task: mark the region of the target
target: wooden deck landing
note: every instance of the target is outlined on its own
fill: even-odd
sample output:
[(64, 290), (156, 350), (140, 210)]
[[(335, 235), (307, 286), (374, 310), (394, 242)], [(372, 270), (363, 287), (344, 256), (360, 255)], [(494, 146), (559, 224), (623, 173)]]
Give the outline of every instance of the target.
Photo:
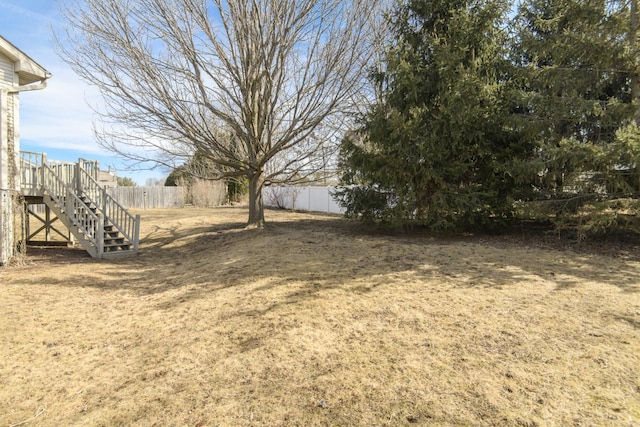
[(52, 244), (65, 244), (72, 245), (77, 241), (91, 256), (99, 258), (134, 254), (138, 253), (140, 217), (132, 215), (106, 192), (105, 188), (98, 183), (97, 179), (99, 172), (98, 162), (80, 159), (75, 163), (51, 161), (43, 153), (21, 152), (21, 194), (24, 199), (26, 238), (27, 244), (47, 245)]

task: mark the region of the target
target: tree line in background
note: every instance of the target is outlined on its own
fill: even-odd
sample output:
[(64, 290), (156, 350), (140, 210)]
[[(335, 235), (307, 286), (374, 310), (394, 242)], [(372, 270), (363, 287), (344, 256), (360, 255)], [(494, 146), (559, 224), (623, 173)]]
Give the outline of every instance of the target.
[(168, 166), (184, 179), (225, 179), (230, 194), (248, 193), (250, 226), (264, 225), (262, 189), (269, 184), (300, 182), (320, 177), (327, 181), (327, 171), (338, 168), (345, 188), (337, 193), (349, 217), (401, 226), (423, 226), (435, 230), (499, 227), (517, 218), (541, 219), (583, 234), (620, 228), (638, 230), (640, 179), (640, 68), (638, 64), (638, 0), (505, 0), (300, 0), (112, 0), (65, 0), (60, 2), (67, 32), (58, 35), (60, 54), (83, 79), (98, 87), (104, 98), (95, 132), (100, 144), (130, 161)]
[(581, 236), (618, 229), (639, 231), (640, 195), (640, 69), (638, 65), (638, 32), (637, 0), (522, 0), (517, 8), (508, 0), (407, 0), (389, 14), (392, 33), (382, 65), (370, 77), (381, 90), (378, 98), (360, 118), (359, 128), (343, 140), (340, 152), (341, 182), (348, 187), (336, 193), (352, 218), (401, 226), (425, 226), (433, 230), (470, 229), (502, 226), (517, 218), (551, 221), (559, 228), (570, 228)]
[[(191, 159), (184, 164), (177, 167), (169, 174), (164, 182), (164, 186), (184, 186), (187, 190), (187, 200), (195, 193), (206, 191), (211, 186), (206, 184), (225, 174), (219, 170), (224, 167), (212, 161), (203, 153), (196, 152)], [(217, 191), (220, 191), (220, 186), (224, 187), (226, 196), (225, 203), (238, 203), (242, 201), (246, 201), (249, 189), (248, 181), (246, 177), (241, 176), (239, 177), (230, 177), (220, 180), (220, 185), (215, 187)]]
[[(197, 153), (188, 162), (173, 169), (164, 179), (151, 177), (145, 180), (143, 187), (172, 187), (179, 186), (184, 188), (184, 204), (199, 206), (218, 206), (222, 204), (245, 202), (248, 191), (248, 185), (246, 177), (219, 179), (220, 173), (217, 169), (221, 167), (204, 156)], [(131, 177), (117, 176), (117, 187), (138, 187), (138, 185)]]

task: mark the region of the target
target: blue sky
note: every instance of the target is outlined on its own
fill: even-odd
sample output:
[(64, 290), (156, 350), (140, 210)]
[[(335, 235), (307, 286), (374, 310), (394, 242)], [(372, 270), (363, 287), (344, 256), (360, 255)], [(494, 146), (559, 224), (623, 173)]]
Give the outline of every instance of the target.
[(0, 0), (0, 34), (46, 69), (52, 76), (46, 89), (39, 91), (25, 92), (20, 94), (20, 137), (21, 149), (27, 151), (46, 152), (49, 158), (57, 160), (74, 161), (80, 158), (99, 160), (102, 169), (112, 168), (118, 170), (118, 176), (129, 177), (142, 186), (148, 178), (162, 178), (169, 173), (165, 170), (128, 170), (124, 162), (103, 149), (95, 142), (92, 132), (93, 113), (89, 105), (100, 105), (100, 98), (97, 91), (80, 80), (71, 69), (58, 56), (54, 49), (53, 32), (62, 28), (63, 24), (57, 10), (56, 2), (51, 0)]

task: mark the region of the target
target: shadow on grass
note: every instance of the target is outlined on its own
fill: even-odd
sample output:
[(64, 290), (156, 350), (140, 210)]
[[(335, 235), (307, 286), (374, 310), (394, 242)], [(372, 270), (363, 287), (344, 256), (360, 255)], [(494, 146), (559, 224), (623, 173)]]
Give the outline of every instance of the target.
[[(272, 225), (264, 229), (247, 229), (242, 222), (230, 221), (210, 226), (198, 226), (177, 229), (170, 224), (152, 225), (143, 232), (140, 256), (110, 260), (94, 260), (79, 249), (54, 248), (38, 249), (36, 259), (45, 259), (49, 263), (76, 263), (89, 265), (79, 267), (77, 276), (44, 278), (43, 283), (62, 286), (91, 287), (107, 290), (126, 290), (141, 294), (157, 294), (180, 288), (186, 288), (176, 303), (198, 298), (206, 294), (234, 286), (247, 285), (252, 293), (296, 282), (298, 286), (276, 305), (294, 303), (318, 297), (324, 290), (337, 288), (363, 294), (397, 279), (396, 275), (407, 274), (412, 280), (437, 281), (458, 287), (507, 288), (529, 280), (542, 280), (553, 283), (560, 292), (588, 281), (594, 281), (617, 287), (624, 292), (637, 293), (640, 289), (640, 271), (637, 260), (631, 261), (590, 252), (577, 252), (555, 244), (547, 245), (540, 239), (519, 239), (512, 236), (419, 236), (374, 234), (340, 218), (325, 217), (287, 220), (284, 213)], [(251, 285), (267, 278), (266, 285)], [(101, 274), (92, 279), (92, 269)], [(616, 260), (609, 267), (606, 260)]]

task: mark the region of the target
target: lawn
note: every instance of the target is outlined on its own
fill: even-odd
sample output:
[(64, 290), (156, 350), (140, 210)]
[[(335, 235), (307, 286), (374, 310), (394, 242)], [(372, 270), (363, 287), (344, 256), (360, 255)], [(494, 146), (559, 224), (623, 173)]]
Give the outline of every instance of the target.
[(81, 250), (62, 248), (31, 248), (28, 257), (0, 272), (0, 426), (361, 426), (640, 426), (640, 251), (639, 246), (561, 241), (556, 237), (512, 233), (504, 236), (416, 236), (371, 233), (336, 216), (268, 210), (266, 217), (272, 226), (264, 230), (243, 228), (247, 210), (236, 208), (143, 210), (140, 256), (112, 261), (93, 260)]

